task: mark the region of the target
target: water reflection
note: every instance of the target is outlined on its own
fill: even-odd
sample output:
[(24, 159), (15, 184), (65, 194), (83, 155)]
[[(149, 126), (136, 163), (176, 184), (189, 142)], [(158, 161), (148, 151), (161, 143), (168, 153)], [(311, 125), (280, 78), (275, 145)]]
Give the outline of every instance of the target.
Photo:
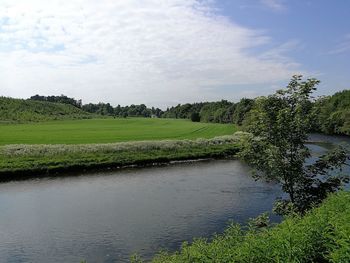
[(256, 182), (250, 177), (248, 167), (238, 161), (216, 161), (193, 164), (186, 164), (157, 168), (150, 168), (76, 177), (56, 178), (5, 183), (0, 185), (0, 262), (78, 262), (83, 259), (93, 262), (118, 262), (127, 260), (132, 252), (137, 252), (148, 258), (162, 248), (177, 249), (182, 241), (201, 236), (209, 236), (224, 229), (229, 219), (242, 222), (263, 212), (271, 209), (273, 201), (280, 193), (279, 186), (262, 182)]
[[(325, 154), (330, 150), (339, 145), (343, 147), (348, 151), (350, 157), (350, 137), (348, 136), (341, 136), (339, 135), (329, 136), (321, 134), (310, 134), (309, 139), (312, 143), (308, 145), (312, 153), (312, 156), (309, 161), (310, 163), (314, 162), (317, 158)], [(350, 161), (348, 160), (346, 165), (343, 167), (341, 171), (335, 171), (335, 173), (339, 173), (343, 174), (350, 175)], [(347, 189), (349, 189), (350, 185), (349, 186), (348, 184)]]

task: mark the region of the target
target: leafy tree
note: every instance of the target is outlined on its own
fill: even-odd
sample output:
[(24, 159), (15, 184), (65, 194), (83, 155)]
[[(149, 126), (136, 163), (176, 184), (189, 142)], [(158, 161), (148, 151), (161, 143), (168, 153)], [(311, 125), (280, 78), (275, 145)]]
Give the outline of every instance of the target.
[(312, 113), (311, 95), (320, 81), (313, 79), (302, 81), (302, 76), (293, 76), (286, 89), (280, 90), (270, 96), (257, 99), (253, 108), (248, 130), (253, 134), (245, 143), (241, 156), (255, 168), (255, 175), (257, 179), (275, 180), (281, 184), (283, 190), (289, 195), (289, 199), (278, 201), (276, 207), (276, 212), (283, 213), (287, 207), (302, 213), (309, 209), (313, 204), (317, 204), (325, 198), (328, 193), (336, 191), (348, 179), (337, 175), (332, 170), (341, 168), (347, 158), (346, 151), (342, 148), (337, 148), (322, 156), (314, 163), (306, 164), (307, 159), (311, 156), (310, 151), (306, 145), (308, 134), (312, 127)]
[(191, 115), (191, 121), (194, 122), (199, 122), (200, 120), (200, 116), (198, 112), (193, 112)]
[(30, 97), (29, 100), (44, 101), (59, 103), (68, 104), (72, 105), (76, 107), (81, 108), (82, 106), (82, 100), (76, 100), (73, 98), (68, 97), (62, 94), (63, 95), (57, 96), (45, 96), (35, 95)]
[(253, 99), (243, 98), (236, 104), (235, 110), (233, 114), (233, 122), (239, 125), (242, 125), (243, 120), (245, 119), (247, 114), (252, 108), (254, 104), (254, 100)]
[(335, 93), (334, 95), (320, 98), (314, 104), (313, 110), (315, 114), (314, 125), (314, 130), (317, 131), (329, 134), (345, 134), (350, 135), (350, 90), (345, 90)]

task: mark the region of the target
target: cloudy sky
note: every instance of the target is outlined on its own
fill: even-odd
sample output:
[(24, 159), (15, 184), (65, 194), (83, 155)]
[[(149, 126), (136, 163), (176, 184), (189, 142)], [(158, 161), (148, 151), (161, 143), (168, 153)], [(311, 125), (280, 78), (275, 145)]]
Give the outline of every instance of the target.
[(84, 103), (101, 101), (124, 105), (144, 103), (150, 106), (170, 106), (178, 103), (225, 99), (236, 101), (243, 97), (253, 97), (270, 93), (277, 88), (285, 86), (292, 74), (301, 73), (308, 77), (317, 77), (323, 82), (319, 89), (319, 94), (330, 94), (335, 91), (350, 88), (350, 1), (344, 0), (199, 0), (35, 0), (0, 0), (0, 95), (25, 98), (35, 94), (48, 95), (65, 95), (83, 99)]

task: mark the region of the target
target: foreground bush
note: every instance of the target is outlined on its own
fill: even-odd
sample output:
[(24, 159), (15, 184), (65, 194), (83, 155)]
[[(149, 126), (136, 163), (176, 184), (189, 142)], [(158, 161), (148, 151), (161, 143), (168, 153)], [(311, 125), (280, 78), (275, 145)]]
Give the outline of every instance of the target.
[(64, 171), (111, 167), (117, 167), (131, 165), (144, 165), (159, 162), (167, 162), (175, 160), (196, 159), (200, 158), (221, 157), (228, 155), (233, 155), (238, 152), (241, 140), (247, 134), (238, 132), (234, 135), (217, 137), (211, 139), (181, 140), (146, 141), (102, 144), (60, 145), (12, 145), (0, 146), (0, 176), (4, 179), (11, 178), (11, 175), (23, 175), (43, 173), (54, 173)]
[(184, 243), (180, 251), (174, 254), (170, 254), (163, 252), (153, 259), (153, 263), (172, 262), (254, 262), (258, 263), (267, 262), (350, 262), (350, 192), (340, 192), (331, 196), (318, 208), (314, 209), (303, 217), (296, 216), (285, 219), (282, 223), (270, 228), (260, 228), (248, 227), (244, 228), (237, 224), (231, 224), (223, 234), (214, 236), (213, 240), (209, 242), (207, 239), (197, 239), (190, 245)]

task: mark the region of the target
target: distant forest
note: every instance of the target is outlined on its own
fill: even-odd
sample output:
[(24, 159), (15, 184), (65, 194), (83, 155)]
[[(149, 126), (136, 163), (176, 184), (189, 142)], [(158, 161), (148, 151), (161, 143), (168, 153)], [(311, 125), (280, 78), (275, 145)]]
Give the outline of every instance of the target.
[[(83, 105), (81, 100), (75, 100), (64, 95), (58, 96), (46, 96), (34, 95), (29, 100), (45, 101), (50, 102), (54, 102), (72, 105), (86, 112), (105, 116), (124, 117), (148, 117), (169, 118), (190, 119), (194, 121), (221, 123), (233, 123), (243, 127), (248, 123), (251, 110), (254, 109), (255, 99), (242, 98), (239, 102), (236, 103), (225, 100), (214, 102), (207, 102), (179, 104), (175, 106), (168, 108), (164, 111), (158, 108), (149, 108), (143, 104), (138, 105), (122, 106), (118, 105), (114, 107), (109, 103), (99, 103), (95, 104), (91, 103)], [(316, 132), (320, 132), (330, 134), (343, 134), (350, 135), (350, 90), (346, 90), (338, 92), (331, 96), (321, 97), (312, 102), (314, 123), (312, 128)]]

